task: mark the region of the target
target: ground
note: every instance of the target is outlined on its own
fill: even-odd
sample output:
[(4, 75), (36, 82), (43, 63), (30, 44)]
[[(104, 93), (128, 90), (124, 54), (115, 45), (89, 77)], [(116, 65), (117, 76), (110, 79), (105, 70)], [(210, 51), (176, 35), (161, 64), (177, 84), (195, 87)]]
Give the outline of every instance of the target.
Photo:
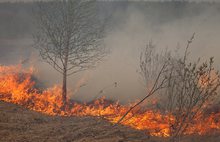
[(50, 116), (44, 115), (40, 113), (28, 110), (17, 105), (13, 104), (7, 103), (0, 101), (0, 142), (140, 142), (144, 141), (149, 142), (153, 141), (148, 139), (150, 138), (143, 132), (131, 129), (127, 127), (121, 126), (114, 126), (110, 123), (104, 120), (99, 118), (89, 117), (70, 117)]
[[(52, 116), (48, 116), (37, 112), (31, 111), (20, 106), (0, 101), (0, 142), (162, 142), (167, 141), (163, 138), (158, 138), (147, 136), (143, 131), (139, 131), (123, 126), (113, 126), (112, 124), (101, 118), (89, 117), (70, 117)], [(203, 137), (197, 136), (193, 136), (185, 138), (182, 142), (220, 142), (220, 135), (214, 136), (207, 136)]]

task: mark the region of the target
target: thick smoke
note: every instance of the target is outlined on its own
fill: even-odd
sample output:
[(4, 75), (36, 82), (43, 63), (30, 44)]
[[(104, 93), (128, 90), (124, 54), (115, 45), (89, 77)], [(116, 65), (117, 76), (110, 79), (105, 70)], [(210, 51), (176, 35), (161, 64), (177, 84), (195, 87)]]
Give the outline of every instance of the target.
[[(103, 12), (111, 13), (110, 21), (111, 21), (109, 25), (110, 29), (104, 41), (105, 46), (111, 50), (111, 53), (94, 69), (79, 73), (72, 76), (68, 79), (68, 85), (70, 96), (74, 99), (87, 101), (98, 97), (105, 96), (112, 99), (119, 100), (123, 102), (132, 101), (139, 99), (145, 95), (145, 91), (143, 83), (138, 72), (139, 68), (139, 57), (141, 49), (145, 47), (148, 42), (151, 41), (156, 45), (159, 52), (167, 48), (174, 51), (179, 46), (180, 56), (188, 40), (195, 31), (196, 35), (191, 47), (191, 55), (192, 59), (196, 59), (199, 57), (206, 59), (214, 55), (216, 65), (220, 70), (220, 57), (218, 52), (220, 43), (219, 39), (220, 33), (220, 29), (219, 25), (220, 21), (220, 4), (202, 3), (177, 3), (151, 3), (131, 2), (129, 3), (123, 2), (111, 4), (108, 2), (104, 3)], [(62, 77), (47, 64), (42, 61), (39, 56), (37, 50), (31, 47), (32, 41), (30, 33), (22, 37), (18, 35), (11, 37), (7, 37), (1, 36), (0, 42), (1, 44), (0, 48), (1, 54), (0, 60), (2, 64), (17, 64), (20, 62), (24, 62), (25, 66), (33, 65), (37, 70), (36, 75), (48, 86), (60, 83)]]

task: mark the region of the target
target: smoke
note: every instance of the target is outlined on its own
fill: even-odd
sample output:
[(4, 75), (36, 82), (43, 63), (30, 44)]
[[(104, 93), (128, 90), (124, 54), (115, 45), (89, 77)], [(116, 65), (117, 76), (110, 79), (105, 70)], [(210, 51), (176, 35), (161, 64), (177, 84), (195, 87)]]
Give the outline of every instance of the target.
[(187, 41), (195, 31), (196, 35), (190, 50), (191, 52), (190, 56), (193, 61), (200, 57), (205, 60), (213, 56), (215, 57), (215, 64), (219, 70), (220, 58), (218, 51), (219, 49), (219, 42), (220, 28), (218, 24), (220, 22), (219, 9), (207, 6), (199, 12), (195, 14), (196, 10), (196, 5), (194, 11), (192, 7), (184, 7), (184, 11), (183, 9), (178, 16), (171, 12), (180, 12), (175, 9), (169, 9), (166, 14), (166, 9), (158, 9), (150, 11), (156, 13), (147, 13), (143, 10), (140, 10), (140, 6), (130, 5), (125, 9), (121, 10), (121, 9), (116, 10), (113, 15), (113, 19), (116, 20), (113, 30), (108, 35), (105, 41), (106, 46), (112, 50), (110, 57), (94, 71), (91, 71), (93, 75), (88, 86), (79, 94), (86, 94), (86, 91), (93, 92), (98, 92), (99, 88), (105, 86), (114, 82), (118, 82), (118, 87), (111, 90), (106, 91), (105, 96), (110, 96), (119, 100), (130, 101), (137, 99), (139, 99), (145, 95), (145, 89), (137, 70), (139, 70), (139, 57), (141, 49), (151, 40), (157, 47), (159, 52), (167, 48), (174, 51), (178, 46), (180, 54), (185, 48)]
[[(141, 49), (145, 47), (148, 42), (151, 41), (156, 45), (159, 52), (167, 48), (174, 51), (179, 46), (180, 55), (186, 45), (187, 41), (195, 31), (196, 35), (191, 47), (191, 58), (196, 59), (200, 57), (207, 59), (213, 55), (215, 58), (215, 65), (220, 69), (219, 43), (220, 29), (219, 25), (220, 21), (220, 4), (200, 3), (156, 3), (127, 3), (125, 2), (117, 3), (110, 5), (106, 4), (103, 12), (112, 13), (110, 29), (104, 41), (105, 46), (111, 50), (111, 54), (106, 57), (96, 68), (76, 74), (68, 78), (68, 85), (70, 96), (74, 99), (87, 101), (98, 97), (105, 96), (112, 99), (119, 100), (123, 102), (133, 102), (134, 100), (142, 98), (145, 94), (145, 88), (142, 80), (138, 72), (139, 68), (139, 57)], [(49, 86), (61, 83), (62, 76), (41, 60), (36, 49), (31, 48), (32, 41), (31, 36), (6, 40), (1, 38), (1, 45), (0, 47), (1, 55), (0, 59), (1, 63), (8, 64), (16, 63), (27, 58), (30, 60), (25, 65), (33, 65), (37, 70), (36, 76), (38, 77)]]

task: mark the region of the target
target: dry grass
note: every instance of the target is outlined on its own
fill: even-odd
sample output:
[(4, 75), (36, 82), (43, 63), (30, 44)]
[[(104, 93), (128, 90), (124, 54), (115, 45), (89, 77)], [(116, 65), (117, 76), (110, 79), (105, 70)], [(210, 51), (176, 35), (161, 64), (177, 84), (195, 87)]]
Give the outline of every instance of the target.
[(110, 123), (104, 120), (96, 118), (90, 117), (72, 117), (48, 116), (35, 112), (26, 109), (16, 105), (7, 103), (0, 101), (0, 142), (73, 142), (71, 141), (78, 142), (138, 142), (147, 141), (151, 142), (143, 132), (138, 131), (122, 126), (117, 126), (113, 127)]
[[(114, 126), (110, 123), (100, 118), (88, 117), (69, 117), (51, 116), (43, 115), (43, 114), (28, 110), (17, 105), (7, 103), (0, 101), (0, 142), (162, 142), (167, 140), (160, 138), (149, 137), (142, 132), (123, 126)], [(198, 136), (194, 136), (185, 138), (182, 142), (220, 142), (220, 136), (216, 135), (217, 136), (208, 136), (204, 137)]]

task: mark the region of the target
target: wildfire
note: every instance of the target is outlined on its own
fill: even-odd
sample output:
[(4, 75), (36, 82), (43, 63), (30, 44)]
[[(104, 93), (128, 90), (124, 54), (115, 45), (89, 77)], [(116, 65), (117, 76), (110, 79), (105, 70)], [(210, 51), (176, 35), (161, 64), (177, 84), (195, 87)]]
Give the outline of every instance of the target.
[[(42, 91), (36, 87), (36, 82), (33, 81), (33, 69), (24, 70), (21, 66), (0, 66), (0, 100), (21, 105), (29, 109), (51, 115), (74, 116), (93, 116), (102, 117), (108, 120), (113, 123), (116, 123), (130, 107), (129, 105), (125, 106), (121, 105), (117, 102), (113, 102), (105, 99), (106, 98), (101, 98), (88, 103), (79, 103), (69, 100), (68, 101), (68, 106), (64, 112), (61, 108), (62, 106), (61, 89), (59, 86), (55, 86), (46, 90)], [(173, 117), (165, 113), (158, 110), (149, 110), (139, 107), (129, 113), (125, 119), (121, 123), (124, 125), (129, 126), (136, 129), (145, 131), (149, 134), (153, 136), (162, 136), (166, 137), (169, 136), (169, 130), (170, 125), (169, 124), (175, 121)], [(193, 124), (186, 133), (189, 134), (197, 134), (201, 135), (210, 133), (214, 130), (220, 131), (220, 112), (216, 113), (212, 113), (206, 116), (200, 113), (196, 118), (196, 120), (192, 120)]]

